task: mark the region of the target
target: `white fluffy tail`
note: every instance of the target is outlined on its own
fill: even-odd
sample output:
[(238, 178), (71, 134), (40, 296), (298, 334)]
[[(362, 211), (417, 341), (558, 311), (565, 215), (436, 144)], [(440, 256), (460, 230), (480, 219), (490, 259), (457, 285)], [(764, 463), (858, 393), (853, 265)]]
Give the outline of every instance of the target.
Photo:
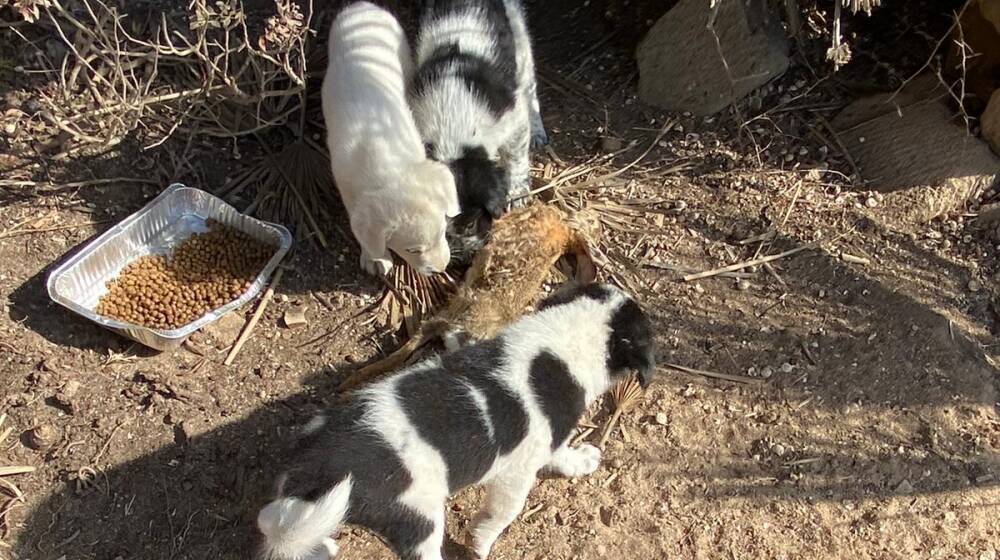
[(348, 511), (350, 494), (352, 487), (352, 480), (350, 475), (314, 502), (293, 497), (284, 497), (276, 499), (261, 510), (257, 520), (259, 529), (265, 537), (265, 543), (261, 557), (271, 560), (296, 560), (328, 558), (336, 554), (336, 545), (331, 536), (341, 524)]

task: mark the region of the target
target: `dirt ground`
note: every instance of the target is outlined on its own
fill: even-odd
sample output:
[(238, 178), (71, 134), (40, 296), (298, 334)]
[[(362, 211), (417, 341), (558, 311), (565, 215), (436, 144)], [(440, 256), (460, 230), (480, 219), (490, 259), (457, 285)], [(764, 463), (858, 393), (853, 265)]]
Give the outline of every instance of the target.
[[(555, 3), (532, 10), (542, 71), (543, 112), (561, 168), (602, 154), (602, 136), (637, 144), (607, 163), (621, 169), (646, 149), (666, 122), (675, 123), (642, 162), (607, 185), (607, 197), (642, 201), (655, 211), (629, 231), (607, 231), (608, 252), (632, 262), (627, 280), (654, 317), (662, 367), (656, 382), (612, 435), (600, 470), (583, 480), (545, 479), (532, 491), (525, 511), (499, 541), (491, 558), (539, 560), (622, 558), (943, 558), (995, 560), (1000, 552), (1000, 275), (997, 234), (976, 230), (964, 211), (922, 227), (903, 225), (878, 194), (852, 185), (846, 161), (807, 132), (816, 107), (836, 101), (801, 63), (760, 93), (762, 108), (745, 128), (731, 113), (710, 119), (664, 114), (636, 101), (636, 70), (628, 52), (613, 41), (590, 53), (586, 48), (607, 34), (601, 15)], [(138, 208), (161, 188), (125, 182), (88, 187), (0, 187), (0, 396), (5, 419), (0, 465), (32, 465), (36, 472), (4, 478), (23, 491), (23, 502), (4, 494), (1, 559), (246, 559), (253, 519), (280, 471), (290, 430), (336, 398), (333, 388), (345, 374), (393, 344), (364, 310), (380, 295), (381, 286), (358, 271), (356, 246), (336, 223), (324, 225), (333, 250), (299, 242), (277, 293), (252, 338), (231, 367), (221, 362), (244, 317), (196, 335), (188, 348), (156, 354), (68, 313), (46, 298), (45, 275), (68, 251)], [(59, 182), (82, 178), (151, 175), (136, 166), (168, 160), (169, 145), (147, 154), (124, 148), (66, 166), (0, 152), (6, 175), (18, 171)], [(815, 242), (819, 244), (738, 279), (717, 277), (684, 283), (668, 265), (701, 271)], [(343, 558), (373, 560), (392, 556), (374, 536), (347, 526), (339, 535)], [(473, 488), (450, 502), (449, 534), (456, 542), (482, 498)], [(226, 177), (240, 162), (219, 163), (221, 150), (209, 140), (196, 142), (208, 177)], [(291, 331), (280, 324), (286, 308), (308, 304), (309, 326)], [(666, 363), (754, 378), (752, 383), (736, 383), (670, 369)], [(596, 441), (609, 414), (602, 403), (580, 429), (585, 440)], [(53, 433), (40, 451), (33, 448), (29, 430), (42, 426)], [(449, 541), (448, 558), (470, 557), (461, 545)], [(215, 188), (192, 177), (166, 175), (198, 187)], [(772, 242), (744, 241), (774, 228)], [(551, 158), (536, 156), (539, 177)]]

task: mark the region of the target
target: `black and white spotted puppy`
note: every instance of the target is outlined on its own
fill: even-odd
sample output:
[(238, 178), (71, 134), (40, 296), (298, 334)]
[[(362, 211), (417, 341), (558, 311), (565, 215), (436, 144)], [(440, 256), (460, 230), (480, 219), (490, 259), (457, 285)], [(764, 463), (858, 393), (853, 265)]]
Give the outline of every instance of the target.
[(587, 475), (597, 468), (602, 453), (592, 445), (569, 447), (569, 437), (585, 409), (627, 372), (635, 369), (643, 386), (649, 383), (655, 367), (651, 323), (635, 300), (612, 286), (595, 284), (563, 291), (542, 302), (538, 311), (513, 323), (496, 338), (470, 345), (405, 369), (360, 391), (351, 401), (306, 426), (302, 452), (279, 481), (279, 497), (261, 510), (257, 523), (265, 539), (261, 557), (278, 560), (302, 559), (319, 560), (334, 556), (338, 548), (332, 536), (342, 523), (360, 524), (379, 533), (402, 559), (441, 560), (444, 535), (446, 498), (463, 488), (478, 483), (487, 488), (487, 501), (470, 527), (471, 543), (479, 557), (485, 560), (497, 538), (520, 512), (540, 470), (546, 469), (570, 477)]
[(427, 0), (421, 14), (415, 52), (416, 72), (409, 91), (410, 105), (430, 157), (449, 164), (455, 177), (462, 211), (482, 210), (494, 218), (501, 215), (512, 201), (525, 202), (530, 189), (529, 146), (543, 144), (547, 141), (540, 115), (532, 48), (521, 0)]

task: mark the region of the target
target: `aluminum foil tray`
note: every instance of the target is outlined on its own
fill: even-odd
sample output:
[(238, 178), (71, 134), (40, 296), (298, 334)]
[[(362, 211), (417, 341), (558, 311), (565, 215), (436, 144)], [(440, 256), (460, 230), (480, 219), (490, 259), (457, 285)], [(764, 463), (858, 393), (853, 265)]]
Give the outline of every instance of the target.
[[(257, 296), (292, 244), (292, 235), (283, 226), (262, 221), (242, 214), (220, 199), (204, 191), (174, 183), (145, 206), (83, 247), (50, 273), (47, 280), (47, 291), (51, 299), (94, 322), (155, 349), (165, 350), (177, 347), (191, 334), (232, 310), (240, 307)], [(100, 298), (106, 293), (106, 283), (118, 275), (127, 264), (139, 257), (151, 254), (168, 254), (191, 235), (208, 231), (207, 219), (213, 219), (275, 246), (277, 250), (255, 279), (250, 289), (239, 298), (211, 311), (184, 326), (170, 330), (158, 330), (101, 316), (94, 311)]]

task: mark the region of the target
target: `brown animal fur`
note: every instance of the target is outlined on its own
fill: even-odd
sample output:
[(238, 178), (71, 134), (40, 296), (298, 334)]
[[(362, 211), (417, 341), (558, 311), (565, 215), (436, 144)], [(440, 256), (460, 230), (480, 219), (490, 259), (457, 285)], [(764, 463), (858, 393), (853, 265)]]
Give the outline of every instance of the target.
[(542, 286), (553, 265), (564, 255), (575, 255), (577, 262), (577, 278), (583, 281), (593, 281), (594, 271), (586, 239), (578, 227), (572, 226), (563, 212), (550, 205), (535, 204), (512, 212), (495, 221), (487, 245), (477, 254), (465, 275), (465, 282), (443, 310), (423, 325), (415, 336), (391, 355), (358, 370), (341, 384), (340, 389), (350, 389), (381, 375), (403, 366), (418, 349), (449, 331), (461, 331), (476, 339), (490, 338), (536, 302)]

